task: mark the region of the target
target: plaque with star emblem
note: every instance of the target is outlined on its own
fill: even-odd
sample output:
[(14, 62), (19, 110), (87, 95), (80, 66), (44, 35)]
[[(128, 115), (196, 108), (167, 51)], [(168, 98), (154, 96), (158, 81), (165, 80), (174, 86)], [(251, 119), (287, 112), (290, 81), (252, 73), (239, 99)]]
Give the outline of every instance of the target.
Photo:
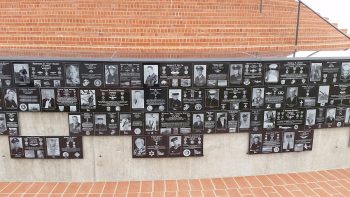
[(64, 69), (61, 63), (59, 62), (33, 62), (30, 66), (31, 78), (31, 82), (34, 86), (35, 87), (60, 87), (64, 86)]
[(160, 86), (165, 87), (191, 87), (192, 85), (192, 65), (189, 63), (162, 63), (164, 64), (160, 64), (160, 69), (159, 73), (160, 81)]
[(310, 129), (306, 130), (299, 130), (295, 132), (295, 140), (294, 151), (297, 152), (307, 151), (311, 151), (313, 146), (313, 142), (314, 130)]
[(182, 110), (185, 111), (203, 111), (204, 105), (204, 99), (205, 95), (204, 94), (204, 90), (199, 88), (183, 88), (182, 91), (182, 101), (183, 105)]
[(318, 87), (319, 86), (313, 85), (303, 85), (298, 87), (298, 92), (299, 90), (298, 97), (298, 102), (297, 107), (300, 108), (311, 108), (316, 106)]
[(119, 76), (120, 82), (120, 86), (125, 87), (138, 87), (142, 86), (142, 74), (141, 76), (142, 71), (142, 67), (140, 63), (120, 63), (119, 65), (120, 69)]
[(304, 114), (304, 109), (279, 109), (277, 110), (276, 121), (276, 128), (280, 130), (297, 130), (301, 128), (304, 122), (305, 115)]
[(153, 135), (151, 136), (146, 136), (146, 157), (149, 158), (155, 158), (166, 157), (168, 156), (167, 151), (168, 149), (167, 136), (161, 135)]
[(329, 106), (349, 106), (350, 104), (350, 84), (335, 84), (330, 86), (330, 93), (329, 102)]
[(44, 159), (45, 157), (45, 138), (41, 136), (23, 136), (22, 139), (23, 139), (24, 151), (24, 158), (29, 159)]
[(227, 120), (228, 124), (228, 133), (234, 133), (238, 132), (238, 125), (239, 115), (239, 111), (237, 110), (231, 110), (227, 111), (228, 116)]
[(79, 103), (79, 89), (75, 88), (57, 88), (56, 90), (56, 94), (57, 98), (56, 98), (58, 109), (58, 111), (63, 112), (76, 112), (80, 110), (78, 109)]
[(266, 86), (265, 89), (265, 104), (267, 109), (276, 109), (283, 108), (284, 106), (285, 93), (286, 93), (285, 87), (280, 85), (275, 85), (277, 86)]
[(280, 131), (266, 131), (268, 132), (263, 132), (262, 137), (262, 152), (263, 154), (276, 153), (280, 153), (282, 150), (281, 144), (282, 140), (282, 132)]
[(271, 62), (269, 63), (265, 63), (265, 76), (264, 80), (265, 85), (275, 85), (280, 84), (280, 79), (279, 81), (280, 75), (280, 63), (276, 62)]
[(20, 111), (27, 112), (39, 112), (41, 111), (40, 104), (40, 97), (39, 88), (28, 88), (20, 87), (22, 88), (18, 88), (18, 102)]
[(132, 136), (132, 158), (144, 158), (148, 157), (146, 150), (146, 136)]
[(160, 114), (160, 126), (161, 126), (160, 130), (160, 134), (164, 135), (175, 134), (187, 134), (191, 133), (191, 125), (192, 117), (190, 112), (163, 112), (161, 113)]
[(205, 111), (204, 122), (204, 133), (210, 134), (214, 134), (215, 132), (216, 125), (215, 112), (213, 111)]
[(296, 85), (296, 84), (300, 85), (304, 85), (308, 84), (309, 78), (308, 74), (309, 70), (309, 62), (303, 61), (289, 61), (285, 62), (282, 62), (282, 65), (280, 69), (280, 84), (285, 85)]
[(158, 112), (167, 111), (167, 101), (168, 95), (167, 97), (168, 90), (165, 88), (146, 88), (145, 91), (145, 107), (147, 112)]
[(19, 131), (18, 116), (17, 112), (1, 112), (0, 115), (0, 135), (8, 135), (15, 136), (20, 135)]
[(122, 89), (118, 88), (120, 89), (98, 89), (97, 92), (97, 111), (100, 112), (130, 112), (130, 105), (131, 99), (130, 97), (131, 91), (127, 89)]
[(264, 81), (264, 71), (263, 64), (259, 62), (246, 62), (248, 63), (244, 63), (243, 72), (243, 85), (248, 86), (256, 86), (263, 85)]
[(80, 111), (83, 112), (90, 112), (97, 111), (97, 103), (96, 92), (99, 90), (97, 89), (80, 89)]
[(246, 110), (250, 108), (251, 92), (250, 88), (246, 87), (228, 87), (230, 88), (226, 88), (220, 89), (220, 99), (221, 97), (220, 108), (223, 110)]
[(190, 135), (183, 135), (183, 147), (182, 156), (185, 157), (193, 157), (202, 156), (204, 155), (203, 150), (203, 145), (204, 139), (203, 135), (199, 134), (192, 134)]
[(227, 87), (228, 85), (228, 78), (229, 68), (228, 70), (229, 65), (226, 63), (210, 63), (207, 68), (207, 78), (206, 76), (207, 82), (207, 87)]
[(103, 87), (103, 82), (104, 68), (102, 64), (100, 63), (89, 62), (85, 62), (80, 65), (80, 75), (81, 87)]
[(3, 87), (9, 87), (14, 86), (13, 81), (13, 73), (12, 64), (11, 66), (10, 62), (4, 61), (0, 61), (0, 86)]

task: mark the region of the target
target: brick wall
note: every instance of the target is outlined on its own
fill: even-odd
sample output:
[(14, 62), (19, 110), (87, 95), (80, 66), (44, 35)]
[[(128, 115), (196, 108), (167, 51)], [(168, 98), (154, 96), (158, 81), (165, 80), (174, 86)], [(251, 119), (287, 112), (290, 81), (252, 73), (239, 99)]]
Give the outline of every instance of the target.
[(350, 40), (341, 34), (313, 13), (303, 6), (301, 10), (300, 22), (299, 48), (294, 48), (297, 16), (297, 2), (293, 0), (263, 0), (262, 13), (260, 13), (260, 0), (120, 0), (116, 1), (108, 0), (11, 0), (0, 0), (0, 53), (4, 55), (49, 56), (123, 57), (229, 57), (254, 56), (255, 52), (262, 52), (271, 51), (281, 53), (292, 51), (296, 49), (309, 50), (321, 50), (350, 48)]

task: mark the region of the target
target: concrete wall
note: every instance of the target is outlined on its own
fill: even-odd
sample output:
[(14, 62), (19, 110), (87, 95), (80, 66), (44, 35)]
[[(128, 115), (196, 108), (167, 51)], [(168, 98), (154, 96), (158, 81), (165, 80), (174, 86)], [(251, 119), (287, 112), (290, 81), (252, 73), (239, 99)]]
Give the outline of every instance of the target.
[[(84, 160), (40, 160), (10, 159), (7, 136), (0, 136), (0, 181), (101, 181), (124, 180), (171, 179), (236, 176), (291, 172), (350, 167), (350, 155), (349, 140), (350, 128), (342, 128), (338, 129), (327, 129), (315, 130), (313, 152), (260, 155), (247, 155), (248, 133), (205, 135), (204, 152), (205, 156), (198, 158), (174, 158), (152, 159), (132, 159), (131, 152), (131, 137), (127, 136), (119, 137), (84, 137), (83, 141), (84, 149)], [(22, 135), (68, 135), (67, 113), (20, 113), (19, 118)]]

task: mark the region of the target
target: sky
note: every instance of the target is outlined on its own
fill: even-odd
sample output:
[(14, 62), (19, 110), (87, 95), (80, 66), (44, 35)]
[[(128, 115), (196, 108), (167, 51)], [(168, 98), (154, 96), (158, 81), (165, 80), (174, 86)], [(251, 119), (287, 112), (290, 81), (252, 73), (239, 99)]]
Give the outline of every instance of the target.
[(350, 34), (350, 0), (300, 0), (317, 12), (321, 14), (321, 16), (329, 18), (329, 21), (333, 23), (338, 23), (338, 28), (341, 29), (348, 29), (348, 34)]

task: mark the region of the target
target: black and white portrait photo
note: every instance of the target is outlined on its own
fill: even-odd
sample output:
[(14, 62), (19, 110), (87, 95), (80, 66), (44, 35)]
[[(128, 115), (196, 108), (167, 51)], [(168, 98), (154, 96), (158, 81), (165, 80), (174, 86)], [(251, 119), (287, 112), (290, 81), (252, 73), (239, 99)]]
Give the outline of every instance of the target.
[(46, 152), (47, 156), (53, 158), (60, 157), (60, 148), (59, 139), (58, 137), (50, 138), (52, 137), (47, 137), (46, 140)]
[(81, 109), (89, 110), (96, 109), (96, 97), (95, 90), (90, 90), (84, 89), (86, 90), (80, 90), (80, 97), (81, 103), (80, 101)]
[(112, 85), (119, 84), (118, 69), (118, 65), (105, 65), (105, 84), (108, 85)]
[(192, 124), (194, 129), (203, 129), (204, 125), (204, 114), (193, 114), (193, 120)]
[(319, 82), (321, 81), (322, 73), (322, 63), (311, 63), (309, 78), (310, 82)]
[(316, 117), (317, 110), (315, 109), (307, 109), (306, 112), (305, 121), (305, 125), (308, 126), (313, 126), (315, 125)]
[(252, 91), (252, 107), (259, 108), (263, 106), (264, 104), (264, 88), (253, 88)]
[(298, 105), (298, 87), (287, 87), (286, 90), (286, 98), (285, 103), (286, 101), (286, 106), (290, 108), (295, 107)]
[(24, 151), (23, 147), (22, 138), (20, 137), (10, 137), (9, 139), (10, 145), (10, 149), (11, 157), (16, 158), (18, 158), (23, 157)]
[(295, 132), (284, 132), (283, 137), (283, 144), (282, 148), (284, 149), (281, 149), (285, 152), (290, 152), (294, 150), (294, 146)]
[(69, 86), (76, 86), (80, 85), (80, 80), (79, 69), (79, 65), (77, 64), (66, 64), (66, 85)]
[(181, 136), (169, 136), (169, 155), (171, 156), (180, 155), (182, 152), (182, 141)]
[(152, 86), (157, 85), (159, 84), (158, 79), (158, 65), (144, 65), (144, 84), (148, 86)]
[(206, 92), (206, 99), (205, 106), (208, 108), (214, 108), (219, 106), (219, 89), (207, 89)]
[(30, 84), (29, 66), (29, 64), (25, 63), (15, 63), (13, 64), (15, 79), (15, 84), (22, 85), (26, 85)]
[(95, 121), (94, 123), (94, 127), (95, 135), (104, 135), (108, 132), (107, 131), (106, 114), (94, 114)]
[(137, 138), (133, 138), (134, 143), (133, 144), (133, 157), (142, 157), (146, 156), (146, 151), (145, 138), (143, 137), (135, 137)]
[(346, 124), (350, 124), (350, 108), (346, 108), (345, 118), (344, 123)]
[(321, 105), (319, 106), (325, 106), (326, 103), (328, 103), (329, 97), (329, 92), (330, 86), (328, 85), (324, 86), (319, 86), (318, 94), (318, 98), (317, 102)]
[(157, 113), (146, 113), (145, 115), (146, 127), (146, 131), (152, 131), (150, 132), (157, 131), (159, 130), (159, 114)]
[(13, 110), (18, 108), (17, 92), (15, 88), (7, 88), (9, 89), (5, 89), (4, 92), (5, 96), (4, 94), (5, 109), (9, 110)]
[(131, 114), (129, 113), (120, 113), (119, 116), (119, 126), (121, 134), (130, 134), (131, 132), (131, 128), (132, 130), (131, 126), (132, 122), (131, 124)]
[(341, 68), (341, 80), (345, 81), (350, 80), (350, 62), (343, 62)]
[(47, 110), (54, 110), (56, 108), (55, 99), (55, 90), (53, 89), (41, 89), (41, 104), (42, 109), (46, 111)]
[(81, 116), (77, 114), (71, 115), (71, 114), (68, 116), (69, 120), (69, 131), (70, 135), (80, 135), (81, 133)]
[(227, 128), (227, 113), (225, 112), (217, 112), (216, 117), (218, 118), (216, 118), (217, 120), (216, 125), (217, 129), (220, 129)]
[(326, 113), (326, 123), (333, 123), (335, 122), (336, 108), (327, 108)]
[(132, 101), (131, 106), (133, 110), (142, 109), (144, 109), (144, 90), (131, 90), (131, 97)]
[(194, 65), (193, 70), (194, 68), (193, 74), (194, 72), (194, 85), (197, 86), (205, 86), (206, 84), (206, 65)]
[(182, 90), (180, 89), (169, 89), (168, 96), (169, 94), (169, 109), (176, 110), (181, 110), (182, 108)]
[(242, 82), (242, 71), (243, 65), (241, 64), (230, 64), (230, 80), (229, 78), (230, 84), (241, 84)]
[(274, 63), (272, 64), (268, 64), (266, 67), (265, 78), (265, 82), (269, 84), (277, 84), (279, 81), (279, 64)]
[(257, 154), (261, 153), (262, 149), (262, 134), (252, 133), (250, 134), (249, 153), (252, 154)]
[(0, 135), (4, 135), (7, 131), (7, 127), (5, 113), (0, 113)]
[(240, 112), (239, 127), (241, 129), (249, 129), (250, 127), (250, 112)]
[(275, 110), (272, 110), (268, 111), (264, 111), (263, 128), (268, 129), (275, 128), (276, 122), (276, 112)]

